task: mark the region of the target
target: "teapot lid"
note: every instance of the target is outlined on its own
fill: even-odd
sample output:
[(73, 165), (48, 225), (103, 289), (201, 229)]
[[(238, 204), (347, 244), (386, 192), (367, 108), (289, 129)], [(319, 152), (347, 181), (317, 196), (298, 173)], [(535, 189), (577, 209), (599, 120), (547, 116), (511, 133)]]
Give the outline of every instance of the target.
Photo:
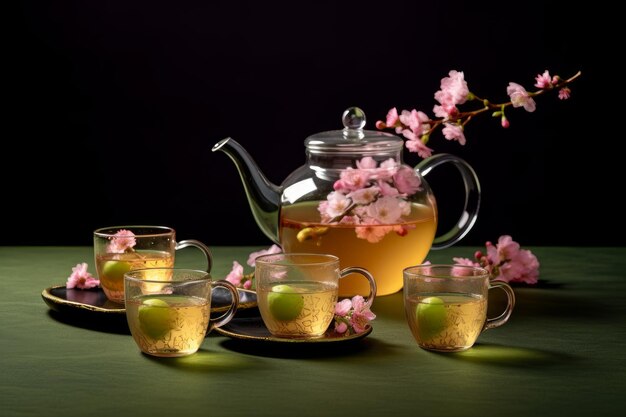
[(386, 132), (367, 130), (363, 129), (366, 123), (365, 113), (359, 107), (351, 107), (343, 112), (342, 120), (344, 128), (340, 130), (325, 131), (309, 136), (305, 141), (306, 148), (313, 153), (323, 153), (327, 152), (340, 153), (348, 152), (365, 153), (371, 153), (397, 151), (401, 149), (405, 141), (397, 136)]

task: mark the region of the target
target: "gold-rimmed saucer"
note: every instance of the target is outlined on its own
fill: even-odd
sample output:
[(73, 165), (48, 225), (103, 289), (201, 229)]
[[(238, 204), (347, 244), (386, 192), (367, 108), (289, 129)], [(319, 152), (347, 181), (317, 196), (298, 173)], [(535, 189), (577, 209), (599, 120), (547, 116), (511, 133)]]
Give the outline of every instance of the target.
[[(44, 301), (50, 308), (60, 313), (65, 313), (74, 315), (78, 314), (121, 315), (125, 315), (125, 310), (124, 305), (112, 302), (107, 299), (102, 289), (98, 287), (90, 289), (69, 289), (64, 285), (58, 285), (44, 289), (41, 294)], [(230, 304), (231, 294), (221, 288), (216, 288), (212, 293), (211, 306), (211, 313), (217, 313), (226, 311)], [(238, 311), (257, 307), (257, 300), (255, 291), (243, 289), (238, 289), (240, 301)]]
[(236, 317), (222, 327), (215, 328), (214, 331), (222, 335), (236, 339), (261, 342), (288, 343), (304, 344), (319, 343), (338, 343), (351, 341), (363, 338), (372, 333), (372, 327), (370, 324), (363, 333), (346, 335), (336, 333), (331, 326), (322, 337), (309, 339), (284, 338), (273, 336), (266, 327), (260, 315), (248, 317)]

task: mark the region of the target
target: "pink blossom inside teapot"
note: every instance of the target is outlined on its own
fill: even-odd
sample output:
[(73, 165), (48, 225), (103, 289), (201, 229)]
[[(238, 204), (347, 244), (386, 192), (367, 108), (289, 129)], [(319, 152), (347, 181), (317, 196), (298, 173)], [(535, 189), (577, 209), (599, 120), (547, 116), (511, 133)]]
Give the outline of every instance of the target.
[[(403, 268), (423, 262), (430, 250), (448, 247), (462, 239), (475, 223), (480, 203), (480, 185), (474, 170), (462, 159), (450, 154), (437, 154), (424, 160), (414, 168), (403, 163), (402, 153), (404, 142), (400, 137), (385, 132), (365, 130), (365, 115), (361, 109), (353, 107), (343, 113), (343, 129), (314, 134), (305, 140), (306, 162), (294, 171), (279, 185), (270, 183), (244, 148), (232, 138), (222, 139), (211, 150), (225, 152), (234, 162), (241, 176), (254, 218), (263, 232), (286, 252), (329, 253), (339, 257), (341, 265), (360, 266), (370, 271), (376, 280), (378, 297), (394, 293), (403, 287)], [(461, 216), (452, 229), (436, 237), (438, 214), (435, 197), (424, 177), (437, 166), (451, 162), (459, 171), (465, 185), (465, 206)], [(369, 288), (358, 276), (348, 276), (340, 281), (339, 296), (367, 295)]]

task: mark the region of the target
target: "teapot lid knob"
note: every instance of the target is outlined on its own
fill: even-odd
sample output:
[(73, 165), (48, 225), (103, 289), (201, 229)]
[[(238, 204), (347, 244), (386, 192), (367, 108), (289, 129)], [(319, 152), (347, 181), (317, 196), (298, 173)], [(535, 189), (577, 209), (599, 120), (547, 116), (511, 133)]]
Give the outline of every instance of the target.
[(365, 114), (361, 108), (355, 107), (350, 107), (343, 112), (342, 118), (342, 122), (344, 126), (343, 132), (345, 138), (358, 138), (360, 139), (364, 137), (363, 130), (366, 123), (366, 118)]
[(366, 122), (366, 118), (365, 114), (361, 108), (357, 107), (351, 107), (344, 111), (342, 116), (342, 120), (343, 124), (346, 129), (361, 129), (365, 126)]

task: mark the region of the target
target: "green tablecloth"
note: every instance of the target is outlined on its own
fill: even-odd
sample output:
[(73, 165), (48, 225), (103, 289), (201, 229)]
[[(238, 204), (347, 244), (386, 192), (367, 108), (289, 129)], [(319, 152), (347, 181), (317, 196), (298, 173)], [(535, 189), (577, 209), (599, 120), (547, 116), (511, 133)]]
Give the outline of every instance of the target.
[[(187, 358), (157, 359), (142, 355), (125, 329), (96, 323), (77, 323), (50, 310), (40, 295), (45, 287), (64, 283), (73, 266), (86, 260), (93, 272), (92, 250), (88, 247), (0, 247), (0, 415), (5, 417), (36, 416), (379, 416), (603, 416), (621, 415), (626, 409), (626, 248), (531, 248), (541, 262), (541, 286), (515, 288), (518, 303), (508, 324), (481, 334), (477, 346), (462, 354), (437, 354), (418, 349), (404, 318), (401, 293), (376, 298), (372, 309), (377, 315), (371, 335), (356, 342), (306, 346), (257, 344), (230, 339), (212, 331), (198, 353)], [(215, 247), (214, 276), (224, 277), (235, 259), (244, 264), (248, 254), (259, 247)], [(456, 247), (429, 254), (432, 262), (450, 262), (452, 256), (471, 256), (476, 248)], [(201, 266), (200, 255), (187, 249), (177, 254), (177, 266)]]

